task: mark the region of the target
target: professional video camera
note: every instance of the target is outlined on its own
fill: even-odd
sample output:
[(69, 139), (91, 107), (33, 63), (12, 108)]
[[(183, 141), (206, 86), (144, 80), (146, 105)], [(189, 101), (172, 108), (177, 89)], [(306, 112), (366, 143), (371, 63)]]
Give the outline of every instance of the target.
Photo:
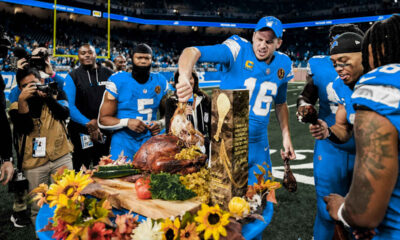
[(28, 63), (29, 64), (25, 65), (25, 68), (35, 68), (40, 71), (43, 71), (44, 73), (47, 63), (46, 65), (46, 61), (48, 57), (49, 56), (47, 51), (40, 51), (35, 55), (28, 54), (23, 48), (19, 47), (18, 47), (14, 49), (14, 55), (16, 56), (18, 60), (24, 58), (25, 58)]
[(57, 83), (55, 82), (51, 82), (46, 84), (36, 83), (37, 90), (38, 90), (42, 92), (47, 94), (48, 95), (53, 95), (57, 94)]
[(0, 26), (0, 58), (6, 58), (9, 50), (11, 46), (11, 42), (7, 36), (6, 35), (2, 26)]

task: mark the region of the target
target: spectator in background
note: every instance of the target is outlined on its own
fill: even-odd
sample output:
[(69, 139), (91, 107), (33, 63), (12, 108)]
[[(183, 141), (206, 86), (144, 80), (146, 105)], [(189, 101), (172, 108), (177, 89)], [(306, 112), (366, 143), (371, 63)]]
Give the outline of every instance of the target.
[(117, 56), (114, 60), (114, 63), (116, 67), (116, 72), (121, 71), (126, 71), (127, 62), (125, 57), (121, 55)]
[(106, 82), (113, 72), (109, 69), (102, 66), (96, 63), (96, 55), (94, 47), (89, 44), (83, 44), (78, 51), (78, 55), (80, 66), (67, 75), (64, 88), (70, 105), (70, 110), (71, 120), (68, 125), (68, 129), (74, 146), (73, 161), (75, 170), (79, 171), (82, 165), (89, 168), (91, 162), (97, 166), (100, 157), (109, 154), (109, 150), (111, 138), (110, 132), (102, 131), (98, 128), (97, 119), (99, 109), (105, 89)]
[(115, 72), (115, 67), (114, 63), (110, 60), (106, 59), (103, 63), (102, 61), (102, 65), (107, 68), (108, 68), (112, 71)]
[[(32, 68), (27, 68), (22, 70), (18, 70), (16, 77), (18, 86), (21, 91), (17, 102), (12, 103), (9, 111), (10, 117), (14, 126), (14, 136), (18, 142), (19, 164), (22, 168), (26, 177), (29, 182), (29, 192), (43, 183), (49, 184), (50, 176), (56, 172), (58, 168), (65, 166), (72, 170), (72, 158), (71, 153), (73, 148), (66, 131), (65, 122), (69, 115), (68, 103), (64, 93), (55, 83), (54, 88), (46, 88), (52, 91), (38, 90), (37, 84), (44, 84), (44, 80), (36, 69)], [(36, 204), (31, 204), (31, 219), (34, 224), (39, 208)]]

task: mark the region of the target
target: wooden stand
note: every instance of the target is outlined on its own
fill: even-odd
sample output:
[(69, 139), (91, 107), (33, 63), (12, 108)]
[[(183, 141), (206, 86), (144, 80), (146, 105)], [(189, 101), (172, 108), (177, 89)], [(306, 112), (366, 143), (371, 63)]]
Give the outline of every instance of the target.
[(221, 208), (227, 210), (230, 199), (235, 196), (244, 196), (247, 190), (248, 172), (248, 127), (249, 105), (249, 95), (248, 90), (224, 90), (214, 89), (212, 96), (212, 114), (211, 121), (212, 125), (211, 138), (211, 179), (210, 183), (211, 199), (212, 204), (219, 204)]

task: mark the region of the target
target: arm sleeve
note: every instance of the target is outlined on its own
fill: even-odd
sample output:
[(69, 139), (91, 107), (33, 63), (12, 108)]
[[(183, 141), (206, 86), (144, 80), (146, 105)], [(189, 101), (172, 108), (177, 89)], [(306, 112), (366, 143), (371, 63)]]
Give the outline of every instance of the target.
[(56, 81), (59, 88), (63, 89), (64, 83), (64, 78), (61, 76), (56, 72), (56, 76), (55, 74), (54, 78), (51, 78), (55, 81)]
[(275, 100), (275, 104), (282, 104), (286, 102), (287, 93), (287, 89), (288, 83), (286, 83), (282, 84), (278, 89), (278, 92)]
[(14, 125), (14, 129), (15, 133), (22, 134), (28, 134), (32, 131), (34, 127), (32, 118), (30, 115), (30, 113), (20, 114), (17, 109), (12, 109), (14, 110), (10, 110), (9, 113), (11, 120)]
[(70, 113), (71, 119), (76, 122), (84, 126), (90, 121), (90, 120), (83, 115), (78, 109), (75, 104), (76, 90), (75, 84), (70, 75), (66, 75), (68, 76), (65, 79), (64, 90), (66, 94), (69, 103)]
[(64, 120), (68, 118), (69, 116), (69, 112), (68, 103), (66, 100), (65, 92), (60, 89), (58, 91), (58, 93), (57, 100), (51, 97), (48, 97), (45, 99), (46, 103), (47, 104), (55, 119), (60, 120)]
[(231, 66), (234, 61), (234, 58), (229, 47), (227, 45), (223, 44), (216, 44), (218, 45), (206, 46), (199, 46), (195, 47), (201, 52), (201, 57), (199, 58), (199, 62), (213, 62), (220, 63), (222, 64)]
[(108, 81), (106, 87), (106, 91), (108, 92), (118, 100), (118, 97), (119, 95), (117, 86), (114, 80), (114, 76), (111, 76)]

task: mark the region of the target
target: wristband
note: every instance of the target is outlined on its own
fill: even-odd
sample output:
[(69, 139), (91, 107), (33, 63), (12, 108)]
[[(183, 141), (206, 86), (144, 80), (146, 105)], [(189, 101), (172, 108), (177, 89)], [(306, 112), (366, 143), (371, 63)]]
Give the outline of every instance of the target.
[(50, 77), (53, 78), (56, 76), (56, 72), (53, 72), (53, 75)]
[(122, 126), (123, 127), (127, 127), (128, 125), (129, 118), (123, 118), (125, 119), (120, 119), (120, 123), (118, 125)]
[(165, 127), (165, 118), (164, 118), (162, 119), (161, 119), (157, 121), (156, 121), (159, 125), (161, 130), (162, 129)]
[(344, 207), (344, 203), (345, 205), (344, 201), (339, 208), (337, 214), (337, 215), (339, 219), (343, 224), (346, 228), (350, 228), (350, 226), (345, 220), (342, 215), (342, 211)]

